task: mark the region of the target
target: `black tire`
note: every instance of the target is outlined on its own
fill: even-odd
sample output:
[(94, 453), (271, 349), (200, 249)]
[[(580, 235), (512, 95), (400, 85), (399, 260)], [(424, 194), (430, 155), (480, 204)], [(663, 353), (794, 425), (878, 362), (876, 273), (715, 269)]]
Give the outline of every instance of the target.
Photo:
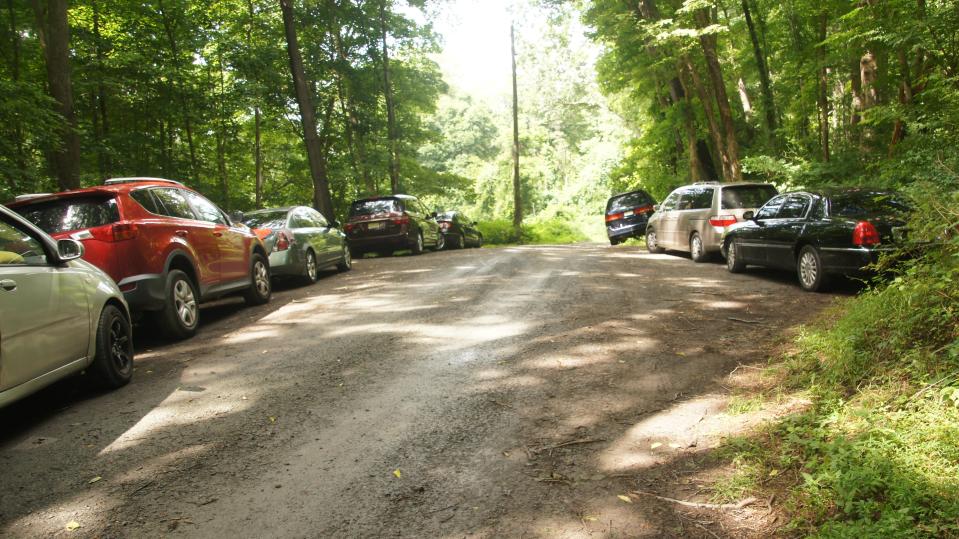
[(746, 268), (746, 264), (741, 261), (741, 260), (738, 242), (734, 237), (728, 244), (726, 250), (726, 265), (729, 272), (734, 273), (742, 273)]
[(115, 305), (109, 304), (103, 308), (98, 322), (96, 338), (96, 354), (89, 370), (96, 384), (105, 389), (114, 389), (126, 385), (132, 379), (134, 353), (131, 324), (122, 310)]
[(421, 232), (417, 232), (416, 238), (410, 248), (412, 255), (421, 255), (424, 251), (423, 237)]
[(352, 251), (344, 246), (343, 251), (340, 262), (337, 263), (336, 267), (340, 272), (344, 272), (348, 271), (352, 269)]
[(609, 238), (610, 245), (613, 246), (617, 245), (619, 242), (619, 241), (613, 238)]
[(265, 257), (259, 253), (254, 253), (251, 257), (251, 286), (244, 292), (243, 297), (246, 303), (251, 306), (262, 305), (270, 301), (272, 293), (272, 287), (269, 270), (269, 266)]
[(446, 245), (446, 241), (445, 237), (442, 233), (438, 233), (436, 242), (432, 250), (435, 251), (439, 251), (443, 249)]
[(460, 234), (455, 236), (456, 240), (451, 246), (451, 248), (458, 249), (462, 249), (466, 247), (466, 240), (464, 234)]
[(801, 287), (805, 290), (811, 292), (816, 292), (824, 290), (828, 285), (829, 280), (824, 270), (819, 252), (813, 246), (807, 245), (802, 247), (797, 258), (796, 266), (797, 276)]
[(477, 243), (474, 247), (479, 248), (483, 246), (483, 241), (484, 243), (483, 237), (484, 236), (480, 235), (478, 237)]
[(172, 339), (180, 340), (190, 338), (195, 334), (199, 319), (199, 300), (196, 286), (186, 273), (176, 268), (168, 272), (165, 289), (165, 303), (163, 308), (154, 314), (155, 320), (163, 334)]
[(647, 228), (646, 235), (646, 247), (648, 252), (652, 254), (660, 254), (665, 252), (665, 249), (659, 246), (655, 230), (651, 228)]
[(308, 285), (316, 283), (318, 279), (318, 267), (315, 253), (312, 249), (308, 249), (306, 255), (306, 260), (304, 266), (304, 274), (300, 277), (304, 284)]
[(690, 237), (689, 244), (691, 258), (694, 262), (699, 263), (705, 262), (710, 258), (704, 247), (701, 237), (698, 232), (694, 232)]

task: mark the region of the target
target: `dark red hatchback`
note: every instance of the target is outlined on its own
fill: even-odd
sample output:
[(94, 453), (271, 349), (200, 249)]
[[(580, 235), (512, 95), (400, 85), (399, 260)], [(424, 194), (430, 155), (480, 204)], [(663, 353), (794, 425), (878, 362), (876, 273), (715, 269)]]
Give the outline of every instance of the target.
[(246, 226), (234, 224), (221, 209), (200, 194), (178, 182), (153, 178), (119, 178), (105, 181), (105, 185), (54, 194), (20, 197), (8, 206), (55, 238), (72, 238), (84, 243), (83, 258), (103, 270), (117, 282), (133, 312), (149, 313), (162, 331), (170, 337), (187, 338), (195, 332), (199, 319), (198, 303), (235, 293), (242, 294), (249, 304), (265, 304), (271, 297), (268, 258), (261, 241)]

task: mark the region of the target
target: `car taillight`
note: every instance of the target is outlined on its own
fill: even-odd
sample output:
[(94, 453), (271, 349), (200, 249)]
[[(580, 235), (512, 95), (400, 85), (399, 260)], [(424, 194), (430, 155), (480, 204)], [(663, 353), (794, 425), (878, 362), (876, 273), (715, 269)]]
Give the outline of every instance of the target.
[(880, 244), (880, 238), (877, 230), (873, 224), (867, 221), (859, 221), (856, 225), (853, 231), (853, 235), (852, 240), (854, 245), (861, 246), (870, 246)]
[(736, 223), (738, 219), (732, 215), (720, 215), (709, 218), (710, 225), (717, 227), (726, 227)]
[(444, 231), (448, 230), (452, 225), (452, 223), (443, 221), (445, 222), (439, 222), (439, 224), (440, 228)]
[(624, 213), (621, 212), (619, 213), (607, 215), (605, 218), (605, 221), (608, 222), (619, 220), (624, 218)]
[(644, 214), (653, 212), (654, 210), (652, 205), (646, 205), (634, 209), (634, 213), (639, 214)]
[(402, 225), (409, 224), (410, 220), (409, 216), (405, 213), (400, 214), (391, 214), (391, 223), (398, 225)]
[(288, 249), (292, 244), (292, 239), (286, 231), (279, 231), (277, 234), (277, 239), (274, 245), (274, 251), (282, 251)]
[(344, 226), (344, 230), (347, 232), (351, 232), (355, 229), (357, 225), (354, 223), (346, 223)]

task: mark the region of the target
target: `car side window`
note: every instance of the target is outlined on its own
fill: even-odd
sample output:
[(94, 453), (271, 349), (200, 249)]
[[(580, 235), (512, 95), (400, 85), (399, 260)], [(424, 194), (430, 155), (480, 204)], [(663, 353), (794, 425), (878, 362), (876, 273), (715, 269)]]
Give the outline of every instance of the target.
[(679, 203), (678, 209), (683, 210), (708, 209), (712, 206), (714, 188), (700, 187), (691, 187), (682, 192)]
[(756, 219), (772, 219), (776, 217), (786, 198), (786, 196), (780, 195), (769, 200), (763, 207), (759, 209), (756, 215)]
[(150, 189), (139, 189), (129, 193), (130, 197), (132, 198), (145, 209), (152, 214), (161, 214), (163, 213), (159, 208)]
[(664, 200), (660, 208), (661, 211), (666, 211), (675, 209), (676, 205), (679, 200), (681, 192), (679, 191), (674, 191)]
[(189, 191), (181, 190), (180, 192), (185, 196), (190, 203), (199, 220), (224, 225), (230, 225), (221, 211), (211, 202), (199, 194)]
[(314, 226), (320, 228), (329, 227), (329, 224), (325, 217), (319, 212), (315, 210), (309, 210), (308, 215)]
[(0, 222), (0, 267), (9, 266), (25, 266), (48, 265), (49, 263), (44, 247), (41, 241), (25, 231), (4, 220)]
[(179, 189), (164, 188), (153, 189), (152, 192), (157, 202), (157, 206), (161, 214), (171, 217), (194, 220), (198, 220), (188, 201)]
[(810, 219), (816, 219), (814, 220), (824, 219), (826, 216), (826, 203), (825, 199), (819, 198), (813, 201), (813, 206), (809, 216)]
[(796, 219), (804, 217), (805, 214), (810, 204), (810, 198), (804, 195), (790, 195), (782, 205), (778, 214), (777, 218), (786, 219)]

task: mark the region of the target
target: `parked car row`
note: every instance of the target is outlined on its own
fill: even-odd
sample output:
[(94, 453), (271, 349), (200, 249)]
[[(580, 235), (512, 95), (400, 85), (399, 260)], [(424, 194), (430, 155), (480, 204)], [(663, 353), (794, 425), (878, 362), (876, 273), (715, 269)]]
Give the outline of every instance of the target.
[(728, 271), (738, 273), (753, 265), (795, 270), (801, 287), (810, 291), (822, 290), (833, 275), (860, 275), (869, 266), (877, 261), (880, 253), (889, 249), (903, 239), (909, 206), (898, 194), (889, 191), (865, 189), (839, 189), (823, 191), (802, 191), (779, 194), (774, 186), (760, 183), (727, 183), (705, 182), (681, 187), (671, 192), (659, 206), (645, 191), (634, 191), (612, 197), (607, 204), (605, 219), (610, 243), (615, 245), (631, 237), (644, 237), (649, 253), (662, 253), (668, 249), (688, 252), (694, 262), (703, 262), (718, 253), (725, 257)]

